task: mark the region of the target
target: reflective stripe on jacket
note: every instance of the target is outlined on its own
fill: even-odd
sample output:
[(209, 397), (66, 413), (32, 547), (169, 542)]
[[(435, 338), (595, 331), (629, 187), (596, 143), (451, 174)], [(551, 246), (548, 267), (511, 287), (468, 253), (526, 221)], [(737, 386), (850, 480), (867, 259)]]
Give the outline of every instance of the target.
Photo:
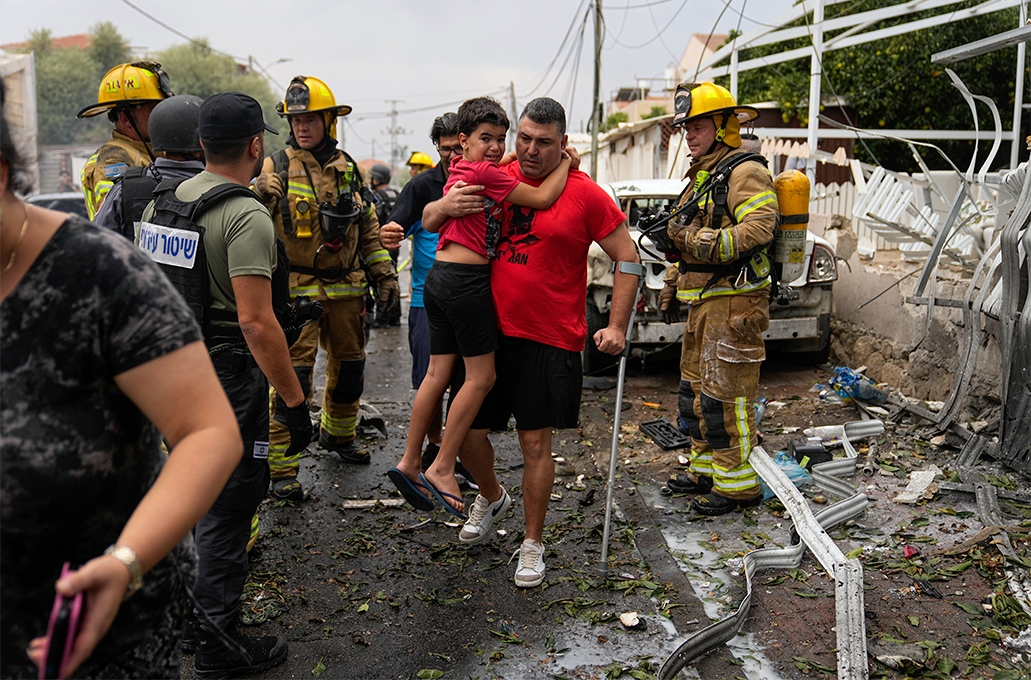
[[(702, 262), (689, 253), (686, 243), (689, 236), (703, 228), (717, 228), (711, 225), (713, 206), (711, 193), (699, 202), (699, 211), (686, 226), (675, 219), (668, 224), (669, 235), (680, 249), (682, 261), (689, 265), (733, 263), (739, 259), (739, 255), (773, 240), (779, 212), (772, 176), (768, 169), (759, 163), (745, 161), (732, 170), (728, 182), (727, 206), (722, 217), (718, 237), (718, 251), (725, 259), (722, 263)], [(693, 302), (719, 296), (736, 295), (768, 296), (770, 281), (768, 277), (750, 283), (742, 276), (722, 276), (706, 288), (713, 273), (688, 271), (679, 275), (677, 283), (677, 298), (683, 302)], [(694, 163), (688, 172), (689, 186), (697, 188), (700, 174), (703, 181), (721, 161), (742, 151), (724, 147)], [(683, 195), (678, 205), (688, 202), (694, 194), (694, 188)]]
[(81, 172), (80, 180), (90, 220), (95, 217), (97, 211), (114, 184), (129, 167), (142, 166), (149, 166), (152, 162), (144, 142), (133, 140), (125, 135), (113, 130), (112, 139), (104, 144), (88, 159)]
[[(278, 204), (271, 211), (278, 235), (284, 241), (292, 266), (313, 267), (318, 252), (318, 269), (354, 266), (354, 270), (339, 282), (327, 283), (308, 273), (291, 272), (291, 295), (305, 294), (321, 300), (363, 296), (368, 287), (363, 262), (375, 281), (397, 276), (388, 252), (379, 243), (379, 222), (373, 205), (366, 205), (360, 196), (356, 197), (363, 217), (358, 227), (350, 229), (339, 252), (333, 253), (327, 248), (318, 249), (325, 244), (318, 207), (320, 202), (335, 201), (339, 193), (348, 190), (357, 172), (357, 182), (363, 182), (358, 166), (349, 156), (339, 149), (322, 168), (310, 151), (289, 147), (284, 150), (287, 158), (287, 198), (290, 209), (291, 233), (287, 234)], [(262, 173), (276, 172), (274, 158), (270, 156), (264, 162)], [(310, 229), (311, 237), (301, 238), (298, 234)]]

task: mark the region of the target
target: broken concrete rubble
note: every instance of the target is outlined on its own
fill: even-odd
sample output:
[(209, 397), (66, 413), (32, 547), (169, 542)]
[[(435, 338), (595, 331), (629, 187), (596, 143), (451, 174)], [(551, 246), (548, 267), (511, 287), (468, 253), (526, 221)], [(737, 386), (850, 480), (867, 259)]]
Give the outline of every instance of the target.
[(901, 504), (914, 504), (923, 499), (928, 499), (933, 496), (937, 489), (934, 484), (936, 477), (942, 475), (942, 471), (932, 464), (928, 469), (911, 472), (909, 476), (910, 481), (908, 486), (901, 493), (895, 497), (894, 502)]

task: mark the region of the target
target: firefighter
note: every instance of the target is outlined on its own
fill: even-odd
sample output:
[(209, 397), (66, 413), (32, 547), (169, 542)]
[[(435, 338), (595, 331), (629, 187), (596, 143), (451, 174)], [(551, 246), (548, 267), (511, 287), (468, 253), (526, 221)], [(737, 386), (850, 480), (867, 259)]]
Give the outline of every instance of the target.
[[(705, 515), (718, 515), (760, 503), (759, 479), (747, 459), (757, 440), (755, 410), (760, 366), (765, 356), (763, 336), (769, 325), (770, 260), (766, 251), (773, 240), (779, 215), (773, 180), (760, 157), (741, 152), (741, 124), (759, 116), (756, 108), (738, 105), (729, 91), (713, 83), (683, 84), (676, 91), (673, 125), (684, 129), (692, 160), (687, 186), (677, 205), (696, 204), (671, 219), (667, 231), (681, 258), (677, 271), (667, 273), (663, 302), (666, 318), (675, 317), (681, 302), (688, 310), (682, 348), (679, 400), (680, 427), (691, 437), (690, 474), (674, 474), (669, 481), (671, 491), (693, 494), (692, 510)], [(677, 304), (670, 293), (675, 286)]]
[[(391, 259), (378, 240), (379, 225), (372, 199), (354, 159), (337, 147), (336, 118), (350, 113), (351, 106), (338, 105), (331, 90), (318, 78), (298, 76), (292, 80), (276, 110), (291, 123), (287, 148), (268, 157), (253, 187), (272, 212), (279, 237), (285, 242), (291, 265), (291, 296), (304, 295), (320, 300), (325, 310), (317, 324), (308, 325), (290, 351), (294, 369), (307, 395), (311, 397), (313, 369), (319, 344), (329, 356), (318, 443), (321, 448), (337, 453), (347, 463), (369, 463), (370, 455), (355, 443), (360, 396), (363, 390), (365, 358), (364, 296), (369, 285), (362, 267), (368, 270), (379, 291), (381, 308), (387, 313), (400, 302), (397, 275)], [(297, 478), (300, 454), (286, 456), (290, 436), (281, 415), (283, 402), (277, 395), (271, 406), (270, 461), (274, 497), (299, 501), (305, 496)]]
[(148, 166), (155, 160), (149, 146), (149, 116), (157, 103), (173, 95), (168, 77), (157, 62), (145, 61), (121, 64), (108, 71), (100, 84), (97, 103), (86, 107), (77, 114), (77, 119), (95, 116), (106, 111), (109, 119), (113, 122), (112, 139), (100, 147), (88, 160), (81, 173), (81, 184), (90, 220), (94, 218), (107, 194), (129, 167)]
[(410, 176), (414, 178), (417, 175), (434, 167), (432, 160), (426, 153), (420, 152), (413, 152), (406, 164), (409, 168)]

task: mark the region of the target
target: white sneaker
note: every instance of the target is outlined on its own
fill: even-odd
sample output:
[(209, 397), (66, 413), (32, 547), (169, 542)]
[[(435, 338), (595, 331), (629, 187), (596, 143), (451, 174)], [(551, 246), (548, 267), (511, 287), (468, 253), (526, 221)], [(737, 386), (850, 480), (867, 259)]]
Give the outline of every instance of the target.
[(516, 586), (524, 588), (534, 587), (540, 585), (544, 578), (545, 565), (543, 557), (545, 548), (543, 544), (533, 539), (525, 539), (519, 551), (519, 560), (514, 580)]
[(494, 522), (511, 506), (511, 498), (502, 487), (502, 497), (493, 503), (489, 503), (483, 495), (478, 494), (469, 513), (469, 517), (459, 533), (459, 542), (466, 544), (477, 544), (490, 537)]

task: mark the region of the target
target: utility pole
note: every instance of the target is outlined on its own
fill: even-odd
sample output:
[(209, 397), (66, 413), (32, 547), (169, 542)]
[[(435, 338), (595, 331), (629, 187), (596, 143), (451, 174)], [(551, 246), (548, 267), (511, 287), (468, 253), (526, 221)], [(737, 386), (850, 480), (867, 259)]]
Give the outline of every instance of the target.
[(391, 122), (389, 128), (382, 133), (390, 135), (391, 173), (395, 172), (398, 166), (400, 153), (397, 142), (397, 136), (408, 134), (412, 131), (403, 129), (397, 125), (397, 119), (398, 113), (396, 105), (405, 101), (403, 100), (385, 100), (391, 107)]
[(813, 15), (811, 38), (812, 47), (809, 104), (808, 110), (809, 120), (807, 143), (809, 147), (809, 154), (807, 159), (805, 172), (810, 182), (812, 196), (816, 195), (816, 158), (818, 142), (819, 114), (820, 110), (822, 73), (821, 62), (823, 56), (824, 14), (825, 0), (816, 0)]
[(598, 137), (601, 123), (600, 94), (600, 78), (602, 31), (602, 17), (601, 0), (594, 0), (595, 10), (594, 20), (595, 40), (594, 78), (593, 87), (592, 112), (592, 129), (590, 175), (593, 180), (598, 182)]
[(508, 149), (511, 150), (515, 148), (516, 129), (518, 126), (518, 116), (515, 92), (514, 87), (514, 82), (510, 80), (510, 86), (509, 90), (511, 107), (510, 110), (510, 120), (511, 122), (508, 133)]

